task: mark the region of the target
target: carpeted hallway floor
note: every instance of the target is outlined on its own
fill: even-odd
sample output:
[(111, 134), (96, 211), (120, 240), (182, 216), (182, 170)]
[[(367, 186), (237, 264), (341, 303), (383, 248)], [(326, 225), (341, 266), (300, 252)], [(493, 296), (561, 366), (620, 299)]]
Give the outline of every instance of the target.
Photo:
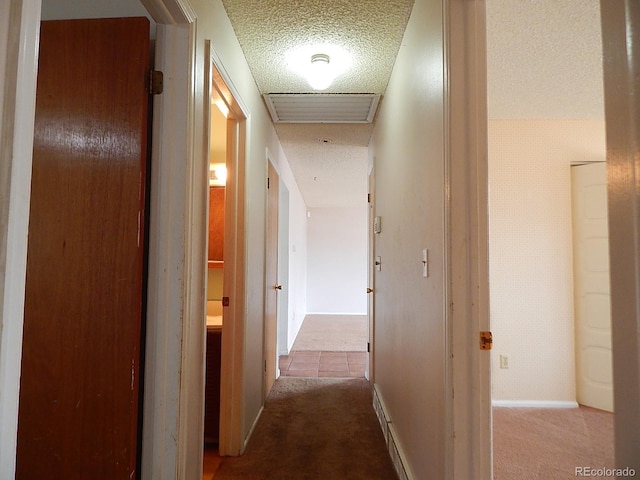
[(614, 468), (613, 414), (587, 407), (563, 409), (515, 408), (493, 408), (493, 416), (494, 480), (567, 480), (577, 478), (576, 467), (590, 467), (595, 469)]
[(365, 379), (309, 378), (280, 377), (276, 382), (267, 400), (262, 414), (257, 424), (244, 455), (239, 457), (224, 457), (214, 480), (393, 480), (397, 478), (387, 452), (385, 442), (372, 407), (372, 397), (370, 385)]

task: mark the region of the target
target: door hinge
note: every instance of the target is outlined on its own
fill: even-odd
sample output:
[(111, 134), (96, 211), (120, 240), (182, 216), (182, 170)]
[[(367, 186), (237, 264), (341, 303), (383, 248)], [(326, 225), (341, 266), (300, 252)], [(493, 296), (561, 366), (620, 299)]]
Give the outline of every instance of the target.
[(367, 342), (367, 353), (370, 353), (370, 342)]
[(267, 370), (267, 362), (268, 361), (264, 360), (264, 371), (266, 374)]
[(492, 348), (492, 333), (489, 331), (481, 331), (480, 334), (480, 349), (483, 350), (491, 350)]
[(224, 307), (228, 307), (230, 304), (230, 297), (225, 297), (227, 296), (223, 297), (222, 298), (222, 306)]
[(149, 81), (148, 86), (150, 95), (158, 95), (163, 93), (163, 72), (159, 71), (151, 70), (149, 73)]
[(267, 189), (270, 189), (270, 177), (268, 177), (267, 180)]
[(369, 192), (367, 195), (367, 202), (370, 203), (371, 203), (371, 195)]

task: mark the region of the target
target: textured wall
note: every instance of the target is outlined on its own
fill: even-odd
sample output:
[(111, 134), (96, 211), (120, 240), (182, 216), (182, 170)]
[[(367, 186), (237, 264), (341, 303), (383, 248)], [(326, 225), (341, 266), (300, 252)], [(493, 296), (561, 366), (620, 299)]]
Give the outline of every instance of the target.
[[(492, 353), (493, 399), (520, 401), (575, 401), (574, 349), (573, 344), (573, 295), (570, 166), (572, 162), (603, 160), (605, 155), (604, 121), (599, 120), (489, 120), (489, 179), (490, 189), (489, 240), (491, 307), (491, 327), (494, 337), (494, 348)], [(499, 369), (500, 354), (509, 356), (509, 369)]]

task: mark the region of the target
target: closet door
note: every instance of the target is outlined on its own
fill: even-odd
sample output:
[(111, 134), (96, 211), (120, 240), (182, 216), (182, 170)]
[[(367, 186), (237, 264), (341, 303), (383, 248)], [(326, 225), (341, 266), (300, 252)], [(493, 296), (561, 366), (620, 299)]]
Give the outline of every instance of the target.
[(148, 93), (146, 88), (149, 65), (149, 22), (143, 18), (43, 22), (41, 28), (28, 251), (16, 475), (16, 479), (129, 479), (137, 476), (142, 310)]

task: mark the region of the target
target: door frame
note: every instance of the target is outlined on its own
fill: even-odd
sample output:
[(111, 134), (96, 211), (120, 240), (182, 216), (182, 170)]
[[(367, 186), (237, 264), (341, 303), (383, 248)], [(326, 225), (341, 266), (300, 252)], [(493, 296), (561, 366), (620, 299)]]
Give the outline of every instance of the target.
[(613, 2), (601, 0), (600, 8), (603, 44), (604, 95), (607, 153), (607, 175), (612, 331), (614, 397), (614, 421), (616, 466), (640, 470), (640, 411), (638, 407), (640, 396), (640, 329), (637, 324), (640, 319), (640, 272), (637, 267), (640, 260), (640, 220), (638, 216), (640, 201), (638, 190), (640, 171), (637, 159), (640, 142), (640, 136), (637, 127), (640, 116), (640, 84), (638, 77), (640, 62), (638, 34), (640, 30), (640, 9), (636, 2)]
[[(242, 435), (242, 410), (244, 394), (244, 367), (245, 267), (245, 179), (247, 124), (250, 117), (249, 111), (232, 82), (211, 42), (207, 40), (205, 44), (205, 69), (204, 104), (206, 119), (206, 138), (210, 139), (211, 97), (215, 88), (228, 109), (226, 157), (227, 175), (225, 202), (224, 262), (223, 285), (223, 312), (220, 400), (220, 422), (219, 455), (240, 455), (245, 447)], [(196, 347), (184, 353), (194, 361), (188, 365), (189, 377), (205, 374), (203, 368), (198, 362), (204, 359)], [(209, 145), (202, 163), (200, 181), (193, 186), (205, 194), (208, 190)], [(192, 244), (202, 245), (202, 252), (193, 252), (189, 258), (196, 263), (206, 264), (206, 242), (199, 243), (197, 238), (192, 238)], [(200, 316), (203, 326), (199, 330), (204, 336), (204, 313)], [(206, 300), (203, 296), (201, 300), (201, 310), (205, 308)], [(204, 397), (204, 384), (201, 385), (201, 401)], [(194, 219), (196, 225), (202, 221)], [(202, 220), (209, 219), (206, 214)], [(209, 230), (203, 227), (205, 234)], [(225, 307), (226, 299), (230, 302)]]
[[(278, 296), (278, 312), (276, 341), (277, 347), (276, 352), (277, 356), (288, 354), (288, 337), (290, 304), (289, 291), (289, 260), (290, 241), (289, 237), (290, 227), (289, 223), (290, 221), (290, 196), (289, 191), (284, 181), (280, 177), (279, 188), (278, 213), (278, 283), (283, 287)], [(280, 376), (278, 367), (276, 379)]]
[(444, 44), (445, 106), (444, 116), (445, 138), (445, 255), (446, 272), (445, 315), (447, 328), (446, 361), (447, 375), (447, 451), (446, 478), (476, 478), (486, 480), (492, 479), (492, 427), (490, 351), (480, 350), (480, 331), (490, 331), (488, 256), (488, 171), (486, 69), (486, 13), (484, 0), (445, 0), (443, 21), (445, 40)]
[[(16, 454), (22, 336), (24, 309), (28, 222), (35, 111), (37, 65), (41, 11), (41, 0), (14, 0), (0, 5), (0, 69), (3, 75), (0, 79), (0, 153), (2, 157), (0, 173), (0, 265), (4, 266), (5, 273), (0, 280), (0, 478), (14, 478)], [(6, 51), (7, 57), (1, 56)]]
[(200, 175), (194, 155), (195, 107), (195, 85), (191, 66), (195, 53), (195, 13), (188, 0), (140, 0), (157, 24), (155, 68), (164, 72), (164, 93), (154, 97), (152, 128), (148, 281), (148, 295), (142, 443), (142, 478), (184, 478), (191, 473), (187, 459), (202, 462), (202, 436), (193, 435), (194, 428), (203, 429), (204, 407), (194, 408), (200, 396), (199, 385), (184, 382), (180, 374), (189, 358), (185, 356), (194, 335), (187, 319), (194, 317), (194, 307), (188, 293), (194, 290), (196, 280), (192, 263), (188, 261), (191, 243), (190, 220), (194, 216), (193, 187)]

